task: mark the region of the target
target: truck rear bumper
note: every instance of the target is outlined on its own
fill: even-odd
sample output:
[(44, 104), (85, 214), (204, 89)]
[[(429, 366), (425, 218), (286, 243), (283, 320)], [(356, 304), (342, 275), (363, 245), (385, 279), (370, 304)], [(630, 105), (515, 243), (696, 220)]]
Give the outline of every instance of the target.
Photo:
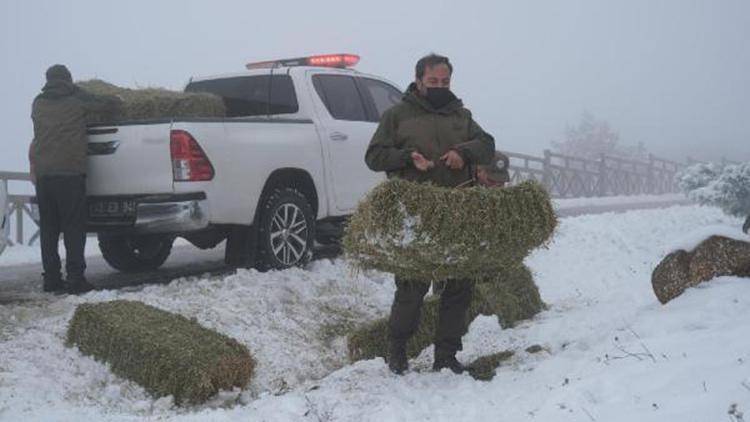
[[(149, 195), (129, 197), (89, 197), (89, 207), (88, 230), (95, 232), (105, 231), (110, 232), (161, 233), (180, 233), (196, 231), (206, 228), (209, 224), (210, 217), (208, 203), (204, 192), (188, 194), (179, 194)], [(116, 215), (107, 215), (105, 210), (102, 215), (98, 211), (110, 209), (121, 211)]]
[(137, 205), (136, 212), (136, 219), (133, 227), (137, 232), (150, 233), (165, 233), (188, 232), (202, 229), (208, 226), (209, 220), (207, 200), (196, 200), (150, 203), (141, 203)]

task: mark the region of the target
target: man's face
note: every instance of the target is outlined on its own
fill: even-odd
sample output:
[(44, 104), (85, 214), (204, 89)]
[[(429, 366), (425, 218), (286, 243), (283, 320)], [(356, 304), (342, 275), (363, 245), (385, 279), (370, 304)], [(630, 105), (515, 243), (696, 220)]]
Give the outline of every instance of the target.
[(423, 78), (415, 80), (419, 94), (425, 97), (427, 94), (427, 88), (450, 88), (451, 72), (449, 68), (446, 64), (438, 64), (434, 66), (426, 66)]

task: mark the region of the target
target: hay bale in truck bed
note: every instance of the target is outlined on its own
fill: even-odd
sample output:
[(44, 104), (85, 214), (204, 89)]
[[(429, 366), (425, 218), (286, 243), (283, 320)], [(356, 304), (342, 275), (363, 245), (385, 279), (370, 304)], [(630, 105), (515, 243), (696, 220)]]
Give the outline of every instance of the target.
[(533, 249), (542, 245), (550, 239), (557, 222), (548, 193), (538, 182), (525, 182), (512, 188), (492, 189), (478, 187), (452, 189), (391, 178), (374, 188), (360, 204), (349, 222), (343, 242), (345, 253), (359, 269), (373, 269), (393, 273), (407, 279), (425, 280), (464, 279), (481, 279), (487, 274), (497, 273), (508, 267), (518, 265)]
[(112, 123), (112, 117), (116, 121), (144, 120), (170, 118), (226, 117), (226, 108), (222, 98), (211, 93), (189, 93), (173, 91), (161, 88), (128, 89), (117, 86), (101, 80), (94, 79), (75, 83), (79, 87), (92, 94), (99, 95), (116, 96), (122, 99), (122, 105), (114, 115), (109, 111), (103, 116), (96, 116), (93, 123)]
[(139, 384), (156, 397), (172, 395), (178, 405), (202, 403), (219, 391), (245, 386), (251, 379), (255, 366), (255, 362), (246, 347), (229, 337), (205, 328), (192, 319), (176, 314), (170, 313), (136, 301), (116, 300), (116, 301), (79, 305), (68, 327), (67, 344), (77, 346), (82, 353), (109, 364), (113, 373)]

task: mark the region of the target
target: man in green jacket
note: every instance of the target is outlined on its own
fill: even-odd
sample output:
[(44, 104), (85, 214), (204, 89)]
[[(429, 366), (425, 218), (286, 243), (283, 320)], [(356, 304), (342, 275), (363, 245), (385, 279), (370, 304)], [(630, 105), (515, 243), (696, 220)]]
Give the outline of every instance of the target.
[(112, 99), (89, 95), (76, 86), (68, 69), (62, 65), (54, 65), (46, 71), (46, 83), (32, 104), (32, 115), (34, 135), (30, 151), (32, 178), (35, 184), (40, 217), (40, 239), (42, 254), (44, 291), (56, 293), (65, 291), (66, 287), (62, 279), (60, 258), (58, 252), (59, 236), (63, 233), (66, 252), (67, 291), (80, 294), (93, 288), (86, 280), (84, 275), (85, 267), (84, 250), (86, 237), (87, 209), (85, 186), (85, 178), (87, 163), (87, 129), (88, 117), (99, 109), (110, 106)]
[[(494, 139), (477, 124), (463, 104), (449, 89), (453, 68), (447, 57), (431, 54), (420, 59), (416, 65), (416, 81), (410, 85), (401, 102), (385, 112), (366, 152), (365, 161), (372, 171), (385, 171), (388, 176), (446, 187), (458, 187), (471, 182), (477, 165), (490, 164), (495, 152)], [(434, 370), (448, 368), (456, 373), (462, 373), (463, 367), (455, 358), (456, 352), (462, 348), (461, 339), (465, 329), (466, 312), (470, 303), (473, 289), (473, 280), (448, 280), (441, 294), (440, 313), (435, 338), (435, 353)], [(418, 326), (423, 299), (432, 280), (406, 280), (397, 276), (395, 295), (389, 322), (389, 369), (397, 374), (403, 374), (408, 368), (406, 343)]]

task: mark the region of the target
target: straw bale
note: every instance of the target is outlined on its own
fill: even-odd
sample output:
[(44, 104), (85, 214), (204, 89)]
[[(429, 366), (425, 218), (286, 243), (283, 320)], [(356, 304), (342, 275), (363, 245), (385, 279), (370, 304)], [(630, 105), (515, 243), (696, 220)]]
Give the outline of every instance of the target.
[(419, 280), (476, 279), (501, 271), (505, 268), (517, 265), (534, 249), (544, 244), (550, 239), (557, 222), (548, 193), (539, 183), (530, 181), (511, 188), (493, 189), (478, 187), (451, 189), (393, 178), (375, 187), (360, 204), (348, 224), (343, 243), (346, 254), (358, 268), (390, 272), (407, 279)]
[(201, 326), (196, 320), (161, 310), (137, 301), (118, 300), (107, 302), (79, 305), (68, 327), (67, 344), (71, 347), (75, 345), (84, 354), (109, 364), (113, 373), (139, 384), (156, 397), (172, 395), (178, 405), (202, 403), (220, 391), (244, 387), (250, 380), (254, 372), (255, 362), (248, 350), (234, 339)]

